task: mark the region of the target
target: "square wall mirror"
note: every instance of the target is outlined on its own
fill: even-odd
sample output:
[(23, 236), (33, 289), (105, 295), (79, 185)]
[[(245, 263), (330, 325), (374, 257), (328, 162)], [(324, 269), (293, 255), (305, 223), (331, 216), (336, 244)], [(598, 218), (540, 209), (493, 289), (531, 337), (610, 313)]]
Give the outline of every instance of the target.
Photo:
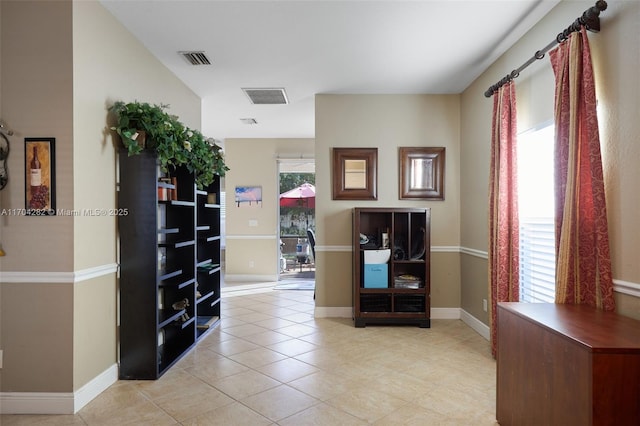
[(377, 200), (377, 148), (333, 148), (332, 175), (333, 180), (332, 189), (332, 199), (337, 200)]
[(445, 147), (399, 147), (399, 154), (400, 185), (399, 192), (399, 199), (413, 199), (444, 200), (444, 181)]

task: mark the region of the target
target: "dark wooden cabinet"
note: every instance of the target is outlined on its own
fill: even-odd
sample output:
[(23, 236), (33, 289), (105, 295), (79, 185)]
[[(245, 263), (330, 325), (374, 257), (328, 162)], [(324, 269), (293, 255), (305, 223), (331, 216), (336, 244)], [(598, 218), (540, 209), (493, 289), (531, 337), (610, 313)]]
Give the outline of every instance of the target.
[(502, 425), (581, 425), (640, 425), (640, 322), (611, 312), (604, 312), (587, 306), (538, 303), (498, 303), (497, 402), (497, 420)]
[(216, 325), (220, 317), (220, 205), (208, 202), (209, 194), (219, 200), (219, 178), (208, 188), (197, 190), (192, 175), (182, 168), (177, 168), (171, 175), (171, 179), (160, 172), (155, 154), (145, 151), (139, 155), (130, 156), (122, 149), (119, 154), (118, 224), (120, 276), (119, 281), (120, 319), (119, 331), (120, 379), (157, 379), (189, 350), (210, 329)]
[[(430, 209), (420, 208), (354, 208), (353, 215), (353, 317), (356, 327), (363, 327), (367, 324), (416, 324), (422, 327), (430, 327)], [(364, 258), (371, 259), (377, 254), (369, 251), (378, 251), (380, 255), (387, 245), (389, 252), (389, 261), (382, 263), (370, 263)]]

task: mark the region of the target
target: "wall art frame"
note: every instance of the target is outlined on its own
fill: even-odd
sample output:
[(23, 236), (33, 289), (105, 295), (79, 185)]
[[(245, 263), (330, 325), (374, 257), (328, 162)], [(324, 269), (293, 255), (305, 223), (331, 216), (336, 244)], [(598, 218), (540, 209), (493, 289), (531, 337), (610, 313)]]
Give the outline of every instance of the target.
[(238, 207), (262, 207), (262, 186), (235, 186), (235, 202)]
[(377, 148), (332, 148), (332, 200), (377, 200)]
[(25, 211), (27, 216), (51, 216), (56, 215), (55, 154), (55, 138), (51, 137), (43, 138), (25, 138)]
[(425, 200), (440, 201), (444, 200), (445, 147), (399, 147), (399, 199), (404, 200)]

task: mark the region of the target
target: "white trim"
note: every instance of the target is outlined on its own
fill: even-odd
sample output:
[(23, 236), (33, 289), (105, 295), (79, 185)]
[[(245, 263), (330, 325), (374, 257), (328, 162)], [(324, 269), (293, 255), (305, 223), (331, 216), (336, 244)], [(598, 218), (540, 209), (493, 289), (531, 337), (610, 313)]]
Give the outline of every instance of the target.
[(318, 252), (352, 252), (352, 246), (338, 246), (340, 245), (332, 246), (320, 245), (316, 245), (315, 247), (315, 251)]
[(278, 281), (278, 275), (260, 275), (238, 274), (225, 274), (224, 279), (225, 282), (274, 282)]
[(113, 365), (79, 389), (74, 394), (75, 404), (74, 402), (75, 413), (77, 412), (112, 385), (118, 381), (119, 371), (118, 364), (113, 364)]
[(276, 240), (278, 237), (275, 235), (227, 235), (224, 237), (228, 240)]
[[(316, 307), (314, 311), (314, 317), (319, 318), (335, 317), (342, 318), (349, 318), (353, 317), (353, 307)], [(460, 319), (460, 308), (431, 308), (431, 319)]]
[(460, 250), (461, 253), (485, 259), (488, 259), (488, 252), (470, 248), (465, 247), (461, 247)]
[(114, 263), (86, 269), (75, 272), (75, 282), (78, 282), (87, 280), (97, 278), (104, 275), (112, 274), (117, 272), (119, 266), (117, 263)]
[(73, 393), (14, 392), (4, 392), (0, 394), (0, 413), (5, 414), (74, 414), (74, 402)]
[[(315, 250), (318, 252), (352, 252), (352, 245), (337, 245), (333, 246), (325, 245), (316, 245)], [(445, 252), (456, 253), (461, 252), (461, 248), (457, 246), (431, 246), (431, 252)]]
[(74, 283), (92, 279), (117, 272), (118, 267), (118, 263), (113, 263), (85, 269), (73, 272), (50, 272), (12, 271), (0, 272), (0, 283)]
[(638, 297), (640, 298), (640, 284), (623, 281), (614, 279), (613, 281), (614, 285), (614, 291), (616, 292)]
[(431, 246), (431, 252), (444, 252), (459, 253), (462, 249), (458, 246)]
[(0, 282), (5, 283), (74, 283), (74, 272), (16, 272), (8, 271), (0, 273)]
[(430, 319), (445, 319), (447, 320), (460, 319), (460, 308), (431, 308), (430, 313)]
[(488, 341), (490, 340), (490, 328), (485, 324), (467, 312), (463, 309), (460, 309), (461, 315), (461, 320), (467, 325), (478, 333)]
[[(251, 282), (278, 281), (278, 275), (261, 275), (239, 274), (225, 274), (225, 280), (229, 282)], [(321, 245), (315, 245), (315, 252), (345, 252), (352, 253), (352, 245), (337, 245), (333, 246)], [(267, 236), (263, 235), (259, 236), (235, 235), (230, 235), (226, 238), (240, 240), (250, 240), (261, 239), (259, 240), (275, 239), (277, 236)], [(432, 252), (436, 252), (455, 253), (460, 252), (460, 247), (454, 246), (432, 246)]]
[(0, 393), (0, 413), (5, 414), (75, 414), (87, 404), (114, 383), (118, 381), (118, 365), (114, 364), (77, 391), (72, 393), (64, 392), (51, 393), (49, 392), (6, 392)]
[(314, 310), (314, 318), (353, 318), (353, 307), (320, 307), (316, 306)]
[(277, 153), (279, 154), (274, 154), (274, 158), (278, 161), (283, 160), (293, 163), (300, 162), (306, 163), (310, 160), (315, 160), (315, 157), (314, 153), (302, 153), (298, 154), (292, 153)]

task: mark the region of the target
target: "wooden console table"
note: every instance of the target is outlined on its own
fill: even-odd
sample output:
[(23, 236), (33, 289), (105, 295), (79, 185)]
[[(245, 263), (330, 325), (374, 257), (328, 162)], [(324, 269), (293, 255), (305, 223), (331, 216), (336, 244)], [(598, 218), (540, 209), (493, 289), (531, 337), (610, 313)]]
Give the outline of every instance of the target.
[(640, 425), (640, 321), (609, 312), (604, 312), (587, 306), (509, 302), (498, 304), (497, 397), (496, 418), (501, 425), (563, 425)]

